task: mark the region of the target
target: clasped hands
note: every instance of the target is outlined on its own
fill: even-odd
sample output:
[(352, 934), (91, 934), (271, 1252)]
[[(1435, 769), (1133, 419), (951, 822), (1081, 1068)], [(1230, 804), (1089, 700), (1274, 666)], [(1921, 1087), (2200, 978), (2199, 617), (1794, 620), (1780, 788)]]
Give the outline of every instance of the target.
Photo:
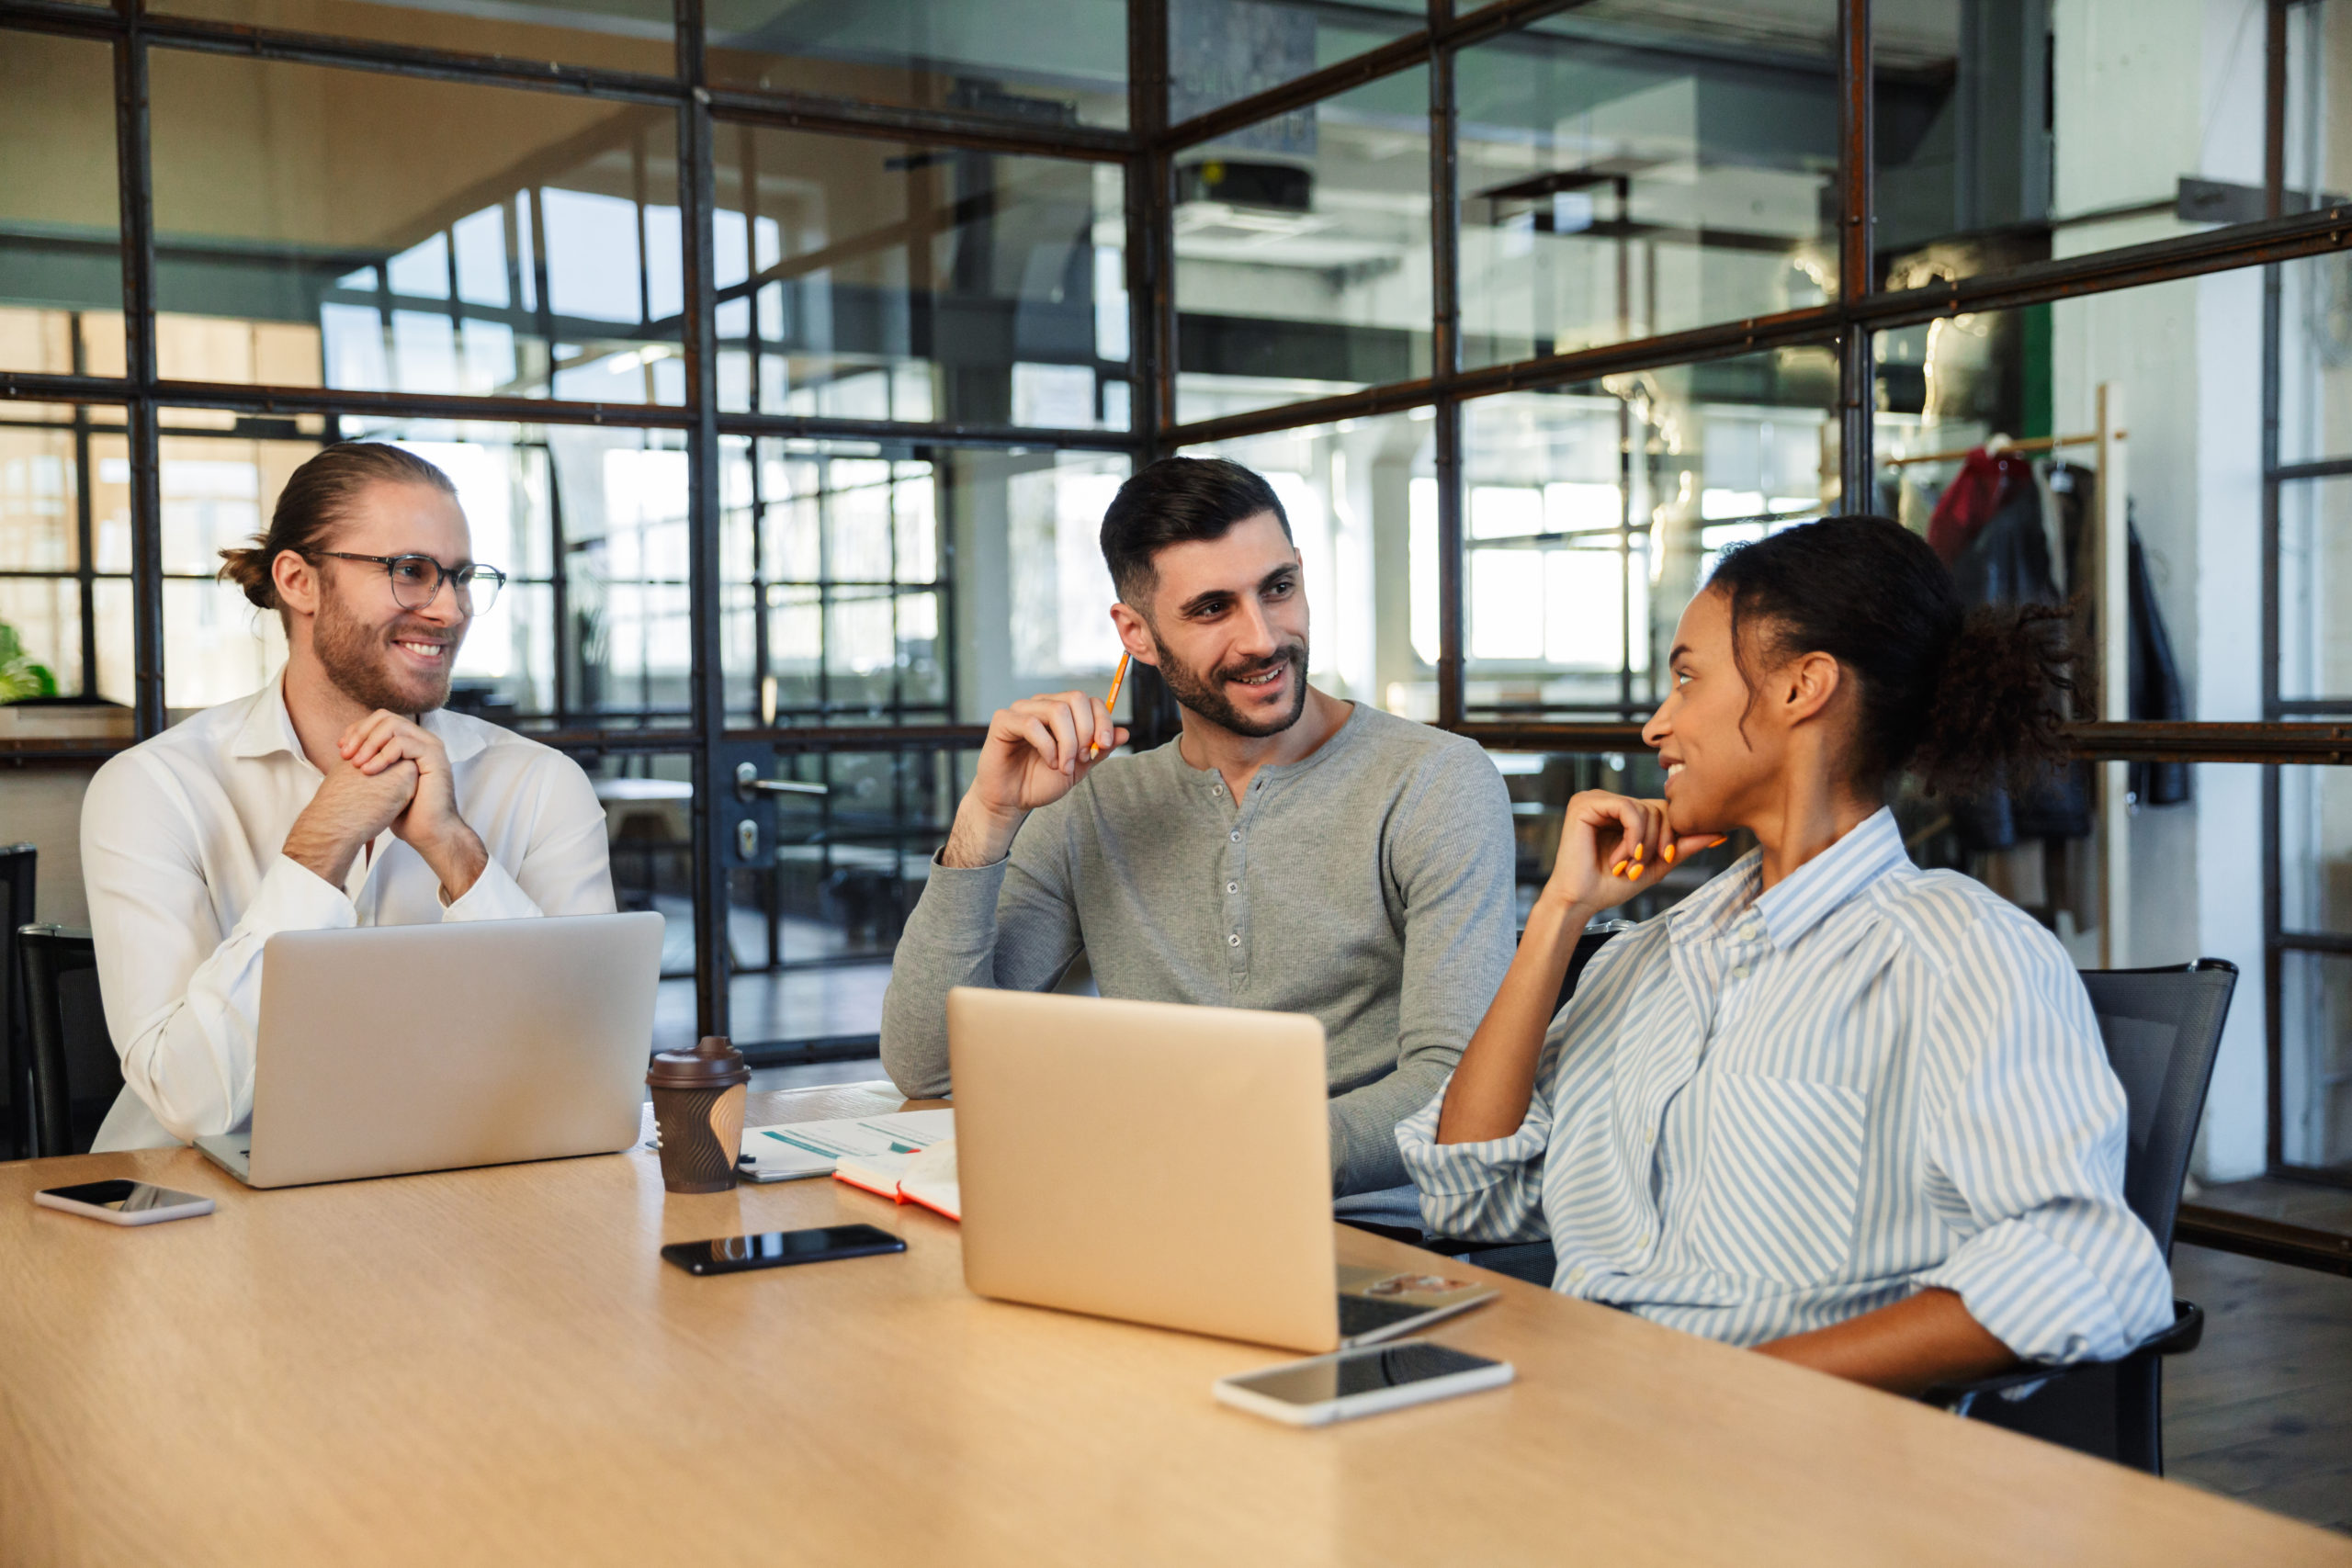
[(454, 901), (469, 891), (488, 862), (486, 848), (458, 811), (450, 763), (441, 740), (411, 719), (379, 709), (349, 726), (337, 740), (340, 761), (327, 772), (319, 790), (288, 833), (283, 853), (340, 888), (360, 850), (386, 829), (417, 852), (438, 876), (446, 900)]

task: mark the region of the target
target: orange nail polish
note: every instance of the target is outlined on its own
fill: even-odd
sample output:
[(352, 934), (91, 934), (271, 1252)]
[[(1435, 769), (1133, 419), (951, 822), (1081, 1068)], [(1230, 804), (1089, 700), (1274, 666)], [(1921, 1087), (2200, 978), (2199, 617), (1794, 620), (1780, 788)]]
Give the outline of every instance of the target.
[(1717, 847), (1727, 842), (1727, 835), (1715, 838), (1710, 844), (1709, 848)]
[(1672, 863), (1676, 858), (1677, 852), (1673, 844), (1667, 844), (1662, 851), (1662, 860), (1668, 864)]

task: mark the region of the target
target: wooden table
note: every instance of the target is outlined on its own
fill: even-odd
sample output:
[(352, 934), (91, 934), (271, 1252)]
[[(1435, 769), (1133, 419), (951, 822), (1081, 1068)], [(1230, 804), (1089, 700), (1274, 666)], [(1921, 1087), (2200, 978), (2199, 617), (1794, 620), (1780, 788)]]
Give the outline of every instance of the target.
[[(1264, 1348), (980, 1300), (963, 1290), (956, 1226), (824, 1179), (674, 1198), (647, 1153), (254, 1194), (182, 1149), (0, 1165), (0, 1562), (211, 1563), (1016, 1564), (1627, 1563), (2352, 1562), (2351, 1540), (1521, 1284), (1431, 1337), (1518, 1363), (1515, 1386), (1322, 1430), (1288, 1429), (1212, 1403), (1211, 1380), (1283, 1358)], [(661, 1242), (863, 1219), (904, 1235), (906, 1255), (698, 1280), (658, 1261)], [(33, 1206), (35, 1188), (128, 1174), (216, 1197), (211, 1217), (127, 1231)], [(897, 1109), (885, 1085), (758, 1097), (753, 1122)], [(1349, 1261), (1430, 1265), (1428, 1255), (1342, 1229)]]

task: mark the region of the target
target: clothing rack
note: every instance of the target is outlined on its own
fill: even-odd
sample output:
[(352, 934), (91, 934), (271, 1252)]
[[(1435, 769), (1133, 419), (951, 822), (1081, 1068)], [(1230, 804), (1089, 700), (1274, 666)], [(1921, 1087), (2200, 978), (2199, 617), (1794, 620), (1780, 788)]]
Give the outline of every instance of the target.
[[(2015, 441), (1996, 434), (1983, 445), (1985, 450), (1996, 455), (2003, 453), (2040, 453), (2061, 447), (2098, 444), (2109, 437), (2103, 433), (2095, 432), (2076, 434), (2031, 438)], [(1933, 462), (1956, 461), (1964, 458), (1977, 448), (1970, 447), (1920, 454), (1911, 454), (1882, 459), (1882, 467), (1899, 468)], [(2111, 434), (2119, 439), (2128, 433), (2118, 429)]]
[[(2093, 461), (2099, 511), (2095, 583), (2100, 646), (2100, 717), (2112, 723), (2128, 721), (2130, 637), (2128, 579), (2129, 479), (2124, 389), (2112, 382), (2100, 382), (2095, 391), (2096, 423), (2092, 432), (2013, 441), (1996, 434), (1983, 445), (1987, 452), (2030, 454), (2084, 445), (2097, 447)], [(2098, 846), (2102, 906), (2098, 913), (2100, 962), (2104, 967), (2118, 967), (2128, 961), (2131, 905), (2129, 762), (2109, 761), (2098, 767)], [(1892, 468), (1966, 458), (1975, 447), (1883, 457), (1881, 467)]]

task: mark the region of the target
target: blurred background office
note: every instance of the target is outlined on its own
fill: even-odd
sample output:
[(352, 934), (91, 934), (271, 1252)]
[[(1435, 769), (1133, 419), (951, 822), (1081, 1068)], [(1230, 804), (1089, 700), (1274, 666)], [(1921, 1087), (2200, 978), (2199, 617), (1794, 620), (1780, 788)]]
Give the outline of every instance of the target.
[[(1989, 803), (1903, 802), (1914, 854), (1977, 874), (2049, 924), (2089, 968), (2229, 958), (2244, 975), (2198, 1155), (2205, 1243), (2256, 1253), (2233, 1213), (2352, 1229), (2352, 651), (2329, 607), (2352, 544), (2352, 0), (0, 0), (0, 836), (39, 844), (40, 916), (78, 924), (77, 802), (98, 761), (181, 716), (257, 687), (280, 657), (277, 625), (211, 578), (217, 549), (256, 530), (288, 472), (332, 439), (397, 440), (452, 474), (483, 558), (514, 581), (467, 642), (454, 704), (564, 748), (599, 781), (622, 902), (670, 919), (659, 1044), (725, 1030), (764, 1066), (868, 1074), (888, 960), (991, 709), (1029, 691), (1103, 684), (1116, 652), (1094, 529), (1137, 461), (1217, 451), (1269, 474), (1289, 508), (1310, 578), (1316, 679), (1332, 692), (1478, 736), (1511, 783), (1531, 899), (1573, 788), (1656, 784), (1637, 739), (1678, 611), (1724, 547), (1834, 509), (1889, 511), (1947, 544), (1976, 593), (2073, 600), (2096, 660), (2074, 773)], [(1140, 740), (1171, 732), (1164, 689), (1131, 683)], [(1737, 850), (1730, 846), (1660, 892), (1668, 903)]]

